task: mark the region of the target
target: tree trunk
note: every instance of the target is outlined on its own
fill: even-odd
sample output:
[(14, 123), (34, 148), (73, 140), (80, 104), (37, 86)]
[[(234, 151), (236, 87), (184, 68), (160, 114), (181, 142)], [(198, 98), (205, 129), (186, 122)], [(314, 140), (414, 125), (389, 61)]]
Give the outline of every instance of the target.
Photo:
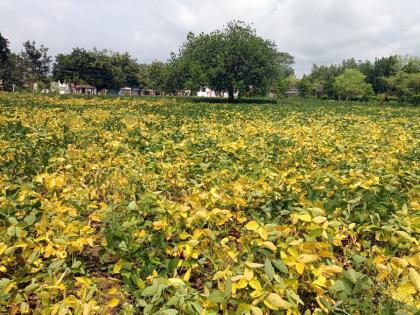
[(228, 98), (230, 102), (234, 102), (234, 93), (233, 88), (229, 88), (228, 91)]

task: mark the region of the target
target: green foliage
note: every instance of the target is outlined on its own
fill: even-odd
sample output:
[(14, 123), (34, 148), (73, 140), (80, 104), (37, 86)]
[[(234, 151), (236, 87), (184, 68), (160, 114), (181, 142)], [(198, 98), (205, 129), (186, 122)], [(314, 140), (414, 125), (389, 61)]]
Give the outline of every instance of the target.
[(420, 72), (420, 57), (412, 56), (399, 56), (398, 61), (398, 66), (397, 66), (399, 70), (408, 73), (416, 73)]
[(361, 72), (355, 69), (346, 69), (343, 73), (336, 78), (333, 85), (336, 92), (339, 98), (343, 97), (347, 100), (349, 99), (362, 98), (373, 93), (371, 85), (364, 81), (365, 77)]
[(56, 56), (56, 60), (53, 69), (53, 74), (54, 80), (58, 80), (75, 83), (88, 83), (100, 89), (109, 89), (125, 87), (139, 87), (140, 83), (139, 76), (139, 66), (136, 61), (127, 53), (120, 54), (106, 50), (100, 51), (96, 50), (90, 51), (76, 47), (70, 54), (60, 54)]
[(366, 82), (371, 84), (374, 92), (377, 93), (381, 93), (388, 92), (389, 88), (385, 79), (383, 79), (394, 75), (398, 70), (398, 56), (393, 56), (379, 58), (376, 58), (373, 64), (366, 62), (364, 66), (360, 70), (365, 74), (366, 78)]
[(148, 66), (148, 70), (149, 82), (148, 87), (155, 90), (163, 91), (167, 91), (168, 89), (168, 78), (169, 72), (168, 74), (169, 69), (168, 65), (164, 62), (154, 61)]
[(313, 85), (311, 83), (309, 78), (305, 75), (298, 81), (298, 85), (297, 85), (299, 89), (300, 95), (304, 97), (310, 96), (313, 89)]
[(276, 91), (277, 95), (285, 98), (287, 91), (294, 87), (298, 87), (299, 83), (299, 80), (293, 75), (290, 76), (277, 79)]
[(199, 86), (207, 85), (217, 91), (228, 91), (230, 99), (233, 99), (234, 91), (238, 91), (242, 94), (246, 92), (253, 91), (258, 94), (268, 90), (279, 76), (290, 74), (290, 66), (293, 62), (293, 58), (288, 54), (278, 52), (274, 42), (262, 38), (257, 35), (255, 30), (243, 22), (234, 21), (228, 23), (224, 29), (215, 31), (208, 34), (203, 33), (196, 35), (190, 33), (182, 47), (178, 56), (172, 61), (181, 69), (185, 69), (184, 86), (196, 91)]
[[(10, 53), (9, 45), (9, 41), (5, 38), (3, 37), (1, 33), (0, 34), (0, 71), (2, 71), (4, 68), (6, 64), (6, 62), (11, 52)], [(0, 73), (0, 78), (1, 76), (1, 72)]]
[(12, 90), (12, 84), (16, 85), (16, 90), (27, 89), (31, 91), (34, 83), (40, 83), (45, 86), (49, 81), (49, 74), (51, 61), (51, 57), (48, 56), (48, 49), (42, 45), (38, 48), (34, 42), (27, 41), (23, 44), (24, 50), (19, 54), (11, 53), (8, 47), (8, 41), (0, 35), (0, 79), (3, 79), (4, 90)]
[(21, 52), (21, 57), (24, 69), (24, 82), (30, 86), (34, 83), (43, 82), (41, 83), (47, 84), (49, 81), (48, 74), (49, 76), (51, 62), (52, 60), (50, 56), (48, 56), (48, 48), (42, 45), (38, 48), (34, 41), (26, 41), (23, 45), (24, 49), (22, 53)]
[(364, 81), (372, 85), (373, 92), (377, 94), (385, 93), (389, 93), (389, 87), (386, 78), (387, 78), (393, 75), (405, 65), (412, 68), (412, 65), (407, 65), (408, 61), (416, 60), (416, 58), (408, 58), (407, 61), (398, 56), (390, 56), (388, 57), (376, 58), (374, 62), (368, 61), (357, 61), (353, 58), (341, 61), (341, 64), (332, 64), (328, 66), (319, 66), (314, 64), (310, 74), (306, 77), (313, 84), (312, 94), (325, 97), (332, 98), (336, 98), (336, 91), (334, 87), (334, 80), (347, 69), (353, 69), (358, 70), (365, 75)]
[[(390, 85), (391, 91), (391, 95), (397, 96), (401, 102), (407, 102), (415, 104), (420, 104), (420, 72), (410, 71), (408, 73), (405, 71), (399, 71), (396, 75), (391, 77), (387, 79), (387, 83)], [(414, 69), (414, 66), (409, 69)]]

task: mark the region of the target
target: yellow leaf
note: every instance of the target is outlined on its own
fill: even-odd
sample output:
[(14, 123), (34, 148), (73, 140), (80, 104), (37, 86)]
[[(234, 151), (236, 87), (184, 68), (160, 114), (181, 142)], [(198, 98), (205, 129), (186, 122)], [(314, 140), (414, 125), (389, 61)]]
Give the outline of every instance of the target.
[(420, 255), (418, 255), (411, 257), (407, 258), (407, 259), (411, 266), (415, 267), (419, 269), (420, 269)]
[(298, 273), (298, 274), (302, 275), (304, 271), (305, 265), (304, 263), (296, 263), (296, 270)]
[(183, 286), (184, 284), (184, 283), (181, 279), (177, 278), (169, 278), (168, 281), (169, 283), (178, 285)]
[(256, 290), (255, 290), (249, 295), (254, 299), (261, 297), (264, 293), (262, 290), (258, 289)]
[(249, 230), (254, 231), (258, 229), (259, 225), (256, 221), (249, 221), (245, 226), (245, 228)]
[(185, 258), (189, 258), (191, 256), (193, 249), (193, 247), (191, 245), (187, 244), (185, 246), (184, 254)]
[(121, 259), (114, 265), (113, 269), (113, 273), (116, 274), (120, 273), (121, 267), (122, 269), (123, 261)]
[(120, 302), (118, 298), (114, 298), (112, 299), (107, 303), (107, 307), (112, 308), (116, 307), (119, 303)]
[(76, 279), (75, 277), (76, 281), (82, 284), (87, 287), (90, 287), (91, 283), (91, 280), (89, 278), (85, 277), (76, 277)]
[(266, 248), (272, 250), (270, 251), (276, 252), (277, 248), (274, 243), (273, 243), (269, 241), (266, 241), (262, 243), (262, 246)]
[(270, 304), (268, 300), (264, 300), (264, 304), (270, 309), (274, 310), (278, 310), (278, 308), (271, 304), (271, 302)]
[(190, 267), (184, 275), (183, 278), (184, 281), (189, 281), (189, 280), (191, 276), (191, 270), (192, 270)]
[(324, 272), (331, 274), (337, 273), (341, 273), (342, 272), (342, 268), (338, 266), (334, 265), (330, 265), (328, 266), (324, 266), (323, 269)]
[(237, 254), (230, 250), (228, 251), (227, 252), (227, 253), (231, 259), (235, 261), (236, 262), (238, 261), (236, 257), (237, 255)]
[(396, 233), (403, 238), (409, 241), (412, 241), (412, 238), (407, 232), (403, 231), (397, 231)]
[(246, 265), (251, 268), (260, 268), (264, 266), (264, 265), (259, 263), (245, 262)]
[(254, 275), (253, 271), (247, 268), (245, 268), (244, 273), (244, 278), (248, 281), (252, 280)]
[(242, 289), (246, 287), (247, 285), (247, 280), (245, 278), (241, 278), (243, 279), (240, 279), (238, 283), (236, 285), (238, 289)]
[(288, 309), (292, 306), (287, 301), (281, 298), (278, 294), (274, 293), (270, 293), (267, 297), (266, 300), (272, 305), (278, 308), (287, 309)]
[(263, 315), (263, 312), (259, 308), (255, 306), (251, 306), (251, 311), (252, 315)]
[(327, 288), (326, 283), (327, 278), (321, 275), (314, 281), (313, 280), (313, 285), (318, 286), (322, 288)]
[(238, 281), (244, 278), (244, 276), (242, 275), (239, 275), (231, 277), (231, 280), (234, 282)]
[(95, 213), (92, 213), (89, 217), (92, 221), (99, 222), (101, 222), (101, 220), (100, 216), (98, 212), (93, 212)]
[(184, 232), (182, 232), (179, 234), (179, 238), (182, 240), (185, 240), (190, 237), (190, 234), (186, 232), (182, 231)]
[(257, 230), (260, 236), (263, 240), (266, 240), (268, 237), (268, 232), (266, 228), (264, 227), (259, 227)]
[(166, 222), (156, 221), (154, 222), (152, 223), (154, 224), (152, 224), (155, 230), (160, 230), (166, 227)]
[(303, 254), (298, 257), (297, 261), (305, 264), (306, 263), (310, 263), (315, 261), (319, 258), (318, 257), (317, 255), (313, 255)]
[(107, 294), (112, 295), (116, 293), (117, 291), (117, 287), (114, 287), (110, 288), (107, 292)]
[(311, 214), (301, 214), (303, 215), (299, 215), (298, 218), (302, 221), (307, 222), (311, 222), (312, 220), (311, 216), (309, 215)]
[(405, 282), (397, 287), (396, 289), (391, 290), (391, 297), (396, 300), (403, 302), (408, 302), (411, 300), (412, 296), (416, 294), (416, 289), (414, 285), (408, 282)]
[(313, 218), (312, 221), (317, 224), (321, 224), (327, 220), (327, 218), (323, 216), (317, 216)]
[(262, 287), (258, 279), (251, 279), (253, 280), (249, 281), (249, 284), (253, 289), (258, 290), (262, 290)]
[(410, 280), (414, 285), (416, 287), (417, 291), (420, 291), (420, 276), (415, 269), (410, 267), (409, 270), (409, 276)]

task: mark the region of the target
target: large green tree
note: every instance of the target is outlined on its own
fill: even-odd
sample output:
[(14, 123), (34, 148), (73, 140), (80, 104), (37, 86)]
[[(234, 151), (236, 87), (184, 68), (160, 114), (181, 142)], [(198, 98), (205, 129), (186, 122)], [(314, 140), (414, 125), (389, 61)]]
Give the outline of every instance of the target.
[(228, 91), (229, 99), (233, 100), (235, 91), (242, 93), (252, 91), (256, 93), (264, 93), (274, 86), (277, 78), (285, 72), (289, 75), (285, 68), (289, 69), (294, 59), (288, 54), (279, 52), (274, 42), (263, 38), (257, 35), (255, 30), (249, 25), (239, 21), (232, 21), (227, 24), (225, 28), (207, 34), (203, 33), (196, 35), (189, 33), (186, 41), (181, 48), (178, 56), (172, 61), (178, 65), (177, 71), (182, 70), (186, 87), (196, 91), (199, 86), (206, 85), (217, 91)]
[(385, 79), (386, 78), (391, 76), (395, 74), (398, 70), (398, 56), (390, 56), (388, 57), (376, 58), (374, 62), (372, 63), (370, 67), (366, 67), (364, 74), (366, 75), (366, 82), (371, 84), (375, 93), (386, 93), (389, 88)]
[(167, 91), (168, 89), (167, 83), (168, 79), (168, 66), (166, 63), (159, 61), (153, 61), (148, 67), (149, 82), (148, 85), (151, 89), (162, 91)]
[(320, 95), (324, 95), (331, 98), (335, 97), (334, 81), (336, 77), (343, 73), (343, 68), (339, 65), (332, 64), (328, 66), (323, 65), (319, 66), (315, 64), (313, 64), (310, 75), (309, 74), (308, 79), (312, 84), (313, 88), (312, 91), (316, 96)]
[(49, 77), (50, 69), (52, 58), (48, 54), (48, 48), (42, 45), (41, 44), (39, 48), (34, 41), (26, 41), (23, 45), (24, 49), (21, 54), (21, 59), (23, 63), (24, 71), (24, 80), (26, 84), (30, 86), (34, 83), (38, 83), (41, 82), (45, 84), (49, 83)]
[(409, 73), (401, 71), (394, 76), (387, 78), (387, 82), (390, 86), (391, 94), (397, 96), (401, 102), (409, 102), (415, 104), (420, 104), (420, 72)]
[(100, 89), (117, 89), (123, 87), (139, 87), (139, 66), (134, 58), (127, 53), (117, 53), (107, 50), (100, 51), (96, 50), (88, 51), (81, 48), (76, 48), (69, 54), (60, 54), (56, 56), (56, 60), (53, 69), (53, 76), (55, 80), (79, 83), (87, 83), (95, 86)]
[(3, 82), (2, 87), (6, 90), (12, 90), (12, 87), (14, 84), (17, 89), (22, 88), (24, 83), (25, 73), (24, 60), (22, 59), (21, 54), (16, 54), (11, 52), (9, 48), (9, 41), (0, 34), (0, 79)]
[(420, 71), (420, 57), (414, 56), (399, 56), (398, 61), (398, 66), (401, 71), (408, 73), (419, 73)]
[(359, 70), (355, 69), (346, 69), (343, 73), (336, 78), (333, 84), (336, 92), (340, 99), (343, 97), (347, 100), (351, 98), (361, 98), (373, 93), (372, 92), (372, 86), (368, 83), (365, 82), (365, 77)]
[(6, 75), (9, 58), (11, 52), (8, 46), (9, 44), (8, 40), (2, 36), (1, 32), (0, 35), (0, 80), (2, 84), (4, 79), (5, 81), (5, 75)]
[(1, 33), (0, 34), (0, 71), (5, 68), (6, 63), (11, 52), (10, 53), (9, 45), (9, 41), (5, 38), (3, 37)]

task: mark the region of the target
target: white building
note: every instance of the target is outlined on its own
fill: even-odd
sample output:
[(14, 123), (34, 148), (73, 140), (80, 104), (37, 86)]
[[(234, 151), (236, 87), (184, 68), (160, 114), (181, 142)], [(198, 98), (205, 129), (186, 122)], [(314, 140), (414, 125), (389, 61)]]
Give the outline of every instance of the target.
[[(199, 97), (203, 97), (216, 98), (218, 97), (223, 98), (227, 98), (229, 97), (228, 92), (217, 92), (213, 90), (208, 87), (200, 87), (199, 92), (198, 90), (197, 95)], [(239, 97), (238, 96), (238, 92), (235, 92), (234, 95), (235, 98)]]
[(58, 82), (52, 82), (51, 85), (51, 91), (55, 93), (64, 94), (68, 94), (72, 93), (72, 91), (70, 86), (71, 85), (63, 82), (62, 84), (59, 80)]
[(197, 92), (197, 96), (200, 97), (217, 97), (216, 92), (207, 87), (200, 87), (199, 91)]

